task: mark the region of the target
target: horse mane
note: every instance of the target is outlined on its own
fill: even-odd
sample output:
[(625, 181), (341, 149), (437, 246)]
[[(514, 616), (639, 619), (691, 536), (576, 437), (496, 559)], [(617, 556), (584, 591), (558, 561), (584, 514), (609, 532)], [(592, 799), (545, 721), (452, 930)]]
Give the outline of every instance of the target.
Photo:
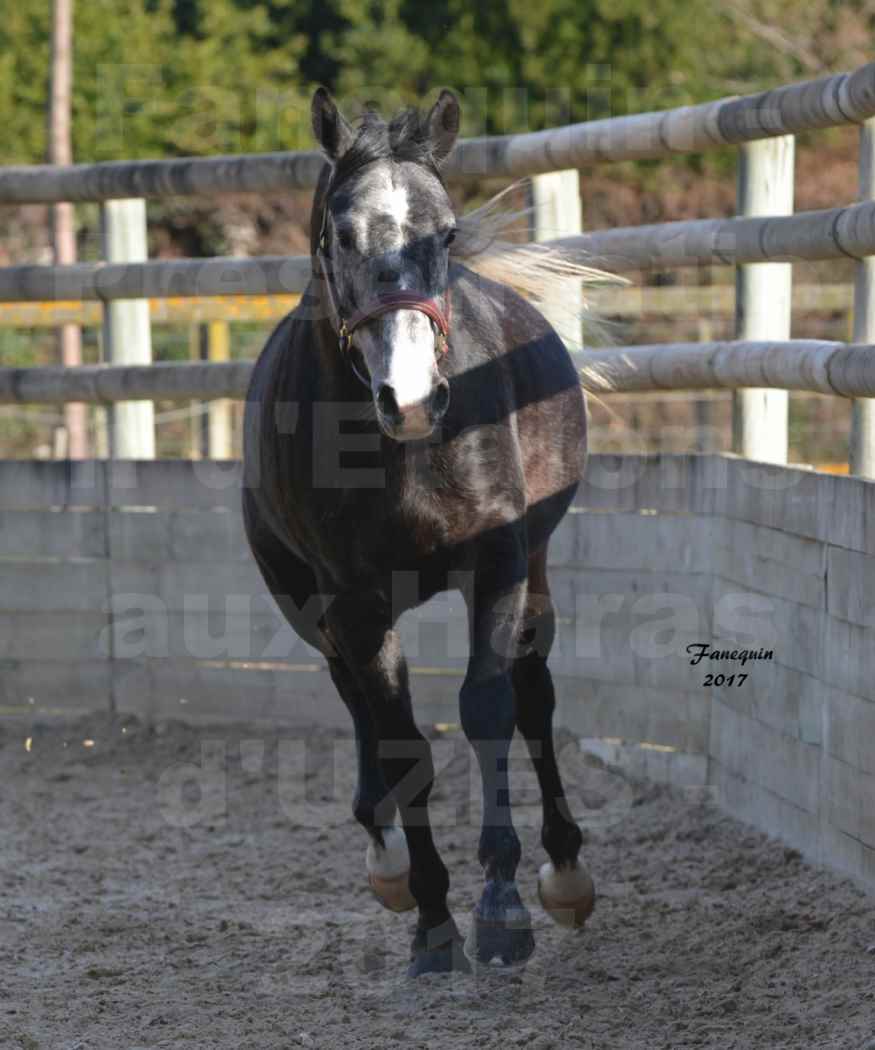
[[(569, 321), (582, 321), (584, 346), (592, 342), (606, 343), (604, 323), (599, 321), (585, 288), (628, 282), (623, 278), (589, 265), (580, 252), (528, 240), (534, 207), (514, 207), (512, 202), (525, 192), (530, 180), (522, 179), (501, 191), (477, 208), (458, 217), (458, 235), (449, 249), (452, 257), (486, 278), (511, 287), (535, 306), (544, 308), (553, 317), (566, 315)], [(569, 308), (568, 281), (578, 281), (584, 288), (582, 316)]]
[(374, 103), (368, 103), (359, 119), (356, 137), (351, 145), (338, 160), (333, 171), (331, 182), (335, 186), (341, 183), (365, 165), (381, 160), (409, 161), (427, 168), (443, 183), (436, 160), (433, 154), (427, 115), (415, 107), (406, 108), (387, 121), (379, 114)]

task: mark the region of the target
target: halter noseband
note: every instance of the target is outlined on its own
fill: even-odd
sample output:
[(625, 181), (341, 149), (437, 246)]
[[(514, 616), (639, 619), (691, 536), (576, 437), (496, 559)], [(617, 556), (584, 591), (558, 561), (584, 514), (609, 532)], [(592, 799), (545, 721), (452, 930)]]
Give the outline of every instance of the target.
[[(326, 264), (328, 197), (326, 193), (316, 255), (332, 313), (336, 322), (335, 326), (340, 351), (348, 355), (352, 348), (352, 336), (358, 328), (367, 322), (390, 312), (403, 309), (414, 310), (424, 314), (430, 319), (434, 327), (436, 339), (435, 346), (437, 353), (442, 356), (447, 352), (450, 320), (450, 298), (447, 290), (447, 308), (444, 312), (435, 299), (416, 292), (407, 290), (377, 295), (372, 303), (356, 312), (349, 320), (344, 319), (338, 304)], [(370, 383), (363, 377), (350, 356), (350, 364), (358, 379), (370, 388)]]

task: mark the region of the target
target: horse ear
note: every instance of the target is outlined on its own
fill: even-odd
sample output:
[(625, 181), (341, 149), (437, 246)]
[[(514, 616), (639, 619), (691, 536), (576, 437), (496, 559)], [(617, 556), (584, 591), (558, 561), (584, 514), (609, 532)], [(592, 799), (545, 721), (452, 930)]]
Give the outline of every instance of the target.
[(330, 159), (336, 161), (348, 148), (355, 136), (354, 130), (340, 112), (336, 104), (326, 89), (321, 87), (316, 90), (311, 103), (311, 119), (314, 136)]
[(460, 127), (461, 111), (458, 99), (454, 93), (448, 90), (444, 89), (429, 114), (427, 124), (433, 155), (438, 162), (443, 161), (451, 151), (455, 143)]

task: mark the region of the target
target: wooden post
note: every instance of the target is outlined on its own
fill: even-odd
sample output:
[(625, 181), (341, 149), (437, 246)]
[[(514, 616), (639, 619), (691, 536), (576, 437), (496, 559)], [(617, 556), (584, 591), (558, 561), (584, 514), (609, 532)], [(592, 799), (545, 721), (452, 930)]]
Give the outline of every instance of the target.
[[(210, 459), (231, 459), (233, 455), (232, 428), (232, 402), (226, 399), (210, 401), (208, 408), (208, 438), (207, 451)], [(227, 321), (210, 321), (207, 327), (207, 359), (211, 362), (230, 362), (230, 329)]]
[[(781, 340), (789, 338), (791, 322), (792, 266), (788, 263), (758, 263), (737, 266), (736, 275), (736, 338), (743, 340)], [(739, 214), (743, 216), (788, 215), (793, 213), (794, 177), (794, 139), (792, 135), (748, 143), (740, 147), (737, 194)], [(786, 463), (788, 455), (788, 391), (752, 388), (738, 391), (734, 394), (733, 415), (733, 450), (745, 458), (772, 463)]]
[[(104, 306), (104, 354), (108, 362), (115, 364), (152, 364), (152, 351), (149, 307), (148, 300), (112, 300)], [(146, 214), (145, 200), (140, 199), (106, 201), (102, 207), (104, 257), (109, 262), (121, 263), (145, 261), (147, 257)], [(155, 459), (154, 407), (151, 401), (121, 402), (112, 406), (110, 414), (110, 455), (118, 459)]]
[[(860, 399), (853, 402), (849, 466), (850, 473), (871, 478), (875, 477), (875, 399)], [(852, 340), (854, 344), (875, 344), (875, 256), (868, 256), (857, 262), (854, 292)], [(861, 126), (859, 145), (859, 195), (861, 201), (875, 199), (875, 118), (870, 118)]]
[[(712, 404), (707, 398), (707, 393), (703, 396), (694, 400), (694, 411), (696, 428), (694, 448), (696, 452), (705, 453), (715, 451), (717, 447), (714, 438), (714, 427), (712, 423)], [(701, 316), (698, 320), (698, 342), (703, 343), (710, 343), (713, 338), (713, 328), (712, 321), (710, 316)]]
[[(193, 400), (189, 402), (190, 412), (189, 427), (190, 443), (189, 458), (196, 460), (203, 458), (204, 454), (203, 423), (202, 415), (203, 405), (200, 401)], [(201, 356), (202, 323), (191, 322), (189, 326), (189, 359), (193, 362), (200, 362)]]
[[(578, 235), (582, 232), (582, 215), (578, 172), (575, 168), (534, 176), (530, 181), (530, 205), (533, 209), (531, 224), (532, 239), (536, 241), (547, 241), (555, 238)], [(548, 302), (540, 304), (539, 308), (569, 348), (579, 350), (582, 345), (582, 325), (583, 303), (582, 289), (579, 281), (556, 281), (556, 296)]]
[[(71, 109), (72, 105), (73, 32), (73, 0), (53, 0), (51, 80), (48, 121), (48, 158), (50, 165), (72, 165)], [(70, 202), (58, 202), (51, 209), (54, 262), (57, 266), (75, 263), (77, 258), (74, 208)], [(71, 459), (83, 459), (88, 457), (88, 408), (83, 404), (72, 403), (65, 406), (66, 456)], [(66, 367), (78, 367), (82, 362), (80, 327), (73, 324), (64, 324), (58, 330), (61, 363)]]

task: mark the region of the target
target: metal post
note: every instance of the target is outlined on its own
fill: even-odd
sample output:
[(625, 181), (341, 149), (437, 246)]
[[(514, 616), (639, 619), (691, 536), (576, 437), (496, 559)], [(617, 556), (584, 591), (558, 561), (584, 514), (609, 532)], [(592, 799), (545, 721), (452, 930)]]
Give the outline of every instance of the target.
[[(850, 473), (875, 478), (875, 399), (858, 399), (853, 401), (849, 466)], [(872, 344), (875, 340), (875, 256), (867, 256), (857, 263), (854, 293), (852, 341), (856, 344)], [(861, 126), (859, 145), (859, 196), (861, 201), (875, 199), (875, 118), (870, 118)]]
[[(151, 364), (152, 353), (149, 305), (147, 300), (113, 300), (104, 306), (104, 353), (107, 361), (118, 365)], [(145, 201), (140, 199), (106, 201), (102, 206), (104, 258), (110, 262), (138, 262), (147, 260), (146, 215)], [(110, 455), (118, 459), (154, 459), (155, 453), (154, 408), (151, 401), (121, 402), (112, 407), (110, 415)]]
[[(210, 401), (208, 409), (208, 454), (211, 459), (231, 459), (233, 455), (232, 442), (232, 402), (226, 398)], [(225, 362), (230, 360), (230, 330), (228, 321), (209, 321), (207, 341), (207, 357), (210, 362)]]
[[(582, 233), (582, 215), (578, 172), (575, 168), (534, 176), (531, 180), (530, 205), (533, 209), (531, 229), (533, 239), (538, 242)], [(569, 349), (580, 349), (582, 344), (583, 295), (580, 281), (557, 281), (556, 297), (549, 302), (540, 304), (539, 308)]]
[[(739, 265), (736, 272), (736, 338), (743, 340), (784, 340), (790, 337), (792, 296), (792, 266), (788, 263), (758, 263)], [(745, 216), (788, 215), (793, 213), (794, 179), (794, 136), (784, 136), (744, 144), (740, 149), (737, 193), (739, 214)], [(756, 388), (735, 391), (733, 410), (733, 450), (745, 458), (772, 463), (786, 463), (788, 456), (788, 391)]]

